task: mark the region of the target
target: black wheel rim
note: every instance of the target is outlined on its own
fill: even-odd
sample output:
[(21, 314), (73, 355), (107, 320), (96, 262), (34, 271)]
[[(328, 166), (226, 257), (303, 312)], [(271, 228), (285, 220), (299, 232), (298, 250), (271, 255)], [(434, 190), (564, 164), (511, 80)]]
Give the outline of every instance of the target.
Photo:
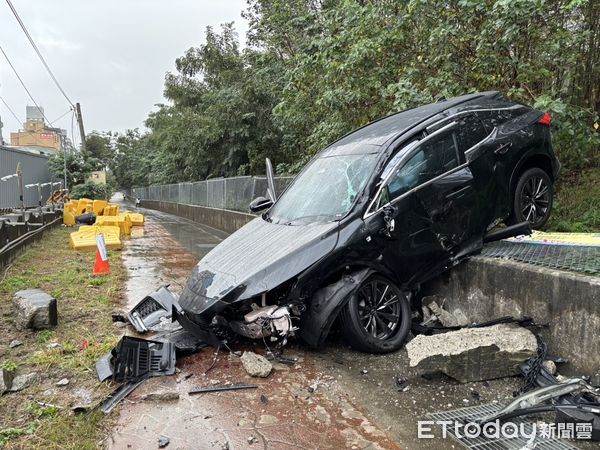
[(385, 340), (394, 335), (399, 326), (401, 315), (401, 309), (400, 298), (396, 289), (384, 281), (378, 280), (372, 280), (361, 286), (357, 294), (359, 319), (365, 332), (372, 337), (379, 340)]
[(521, 213), (524, 219), (533, 224), (541, 222), (547, 214), (550, 202), (550, 187), (544, 178), (540, 176), (531, 176), (524, 184), (521, 192), (520, 203)]

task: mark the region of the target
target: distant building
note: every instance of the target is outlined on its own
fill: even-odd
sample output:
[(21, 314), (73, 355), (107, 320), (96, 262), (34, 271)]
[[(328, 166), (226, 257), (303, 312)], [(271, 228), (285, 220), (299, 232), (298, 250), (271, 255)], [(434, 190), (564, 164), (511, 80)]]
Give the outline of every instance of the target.
[(87, 181), (91, 182), (95, 184), (106, 184), (106, 179), (107, 177), (106, 170), (101, 170), (99, 171), (95, 171), (91, 173), (87, 180)]
[(26, 108), (26, 121), (23, 125), (24, 129), (10, 134), (10, 142), (12, 146), (23, 147), (32, 147), (38, 150), (45, 150), (51, 153), (54, 153), (64, 148), (67, 139), (66, 134), (66, 130), (47, 126), (44, 119), (43, 108), (28, 106)]

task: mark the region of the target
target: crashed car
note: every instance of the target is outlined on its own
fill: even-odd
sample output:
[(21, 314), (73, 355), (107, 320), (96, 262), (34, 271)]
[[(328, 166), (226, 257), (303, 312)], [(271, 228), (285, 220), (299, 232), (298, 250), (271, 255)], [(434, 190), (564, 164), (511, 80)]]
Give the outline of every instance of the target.
[[(394, 351), (402, 346), (411, 326), (411, 301), (423, 282), (441, 273), (470, 255), (480, 252), (484, 242), (526, 233), (545, 224), (551, 211), (553, 186), (560, 166), (552, 151), (549, 114), (509, 100), (496, 91), (461, 96), (394, 114), (357, 129), (328, 146), (313, 158), (278, 198), (275, 192), (272, 168), (267, 160), (267, 197), (258, 197), (249, 208), (260, 215), (219, 244), (197, 264), (173, 310), (173, 318), (194, 335), (215, 347), (233, 333), (257, 339), (282, 340), (295, 333), (312, 346), (320, 346), (336, 322), (350, 345), (361, 351), (380, 353)], [(489, 232), (503, 220), (509, 227)]]

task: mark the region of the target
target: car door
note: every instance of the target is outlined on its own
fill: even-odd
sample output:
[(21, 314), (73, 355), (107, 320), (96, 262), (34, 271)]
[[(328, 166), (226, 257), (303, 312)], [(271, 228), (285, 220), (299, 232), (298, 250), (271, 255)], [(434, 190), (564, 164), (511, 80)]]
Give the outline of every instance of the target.
[[(532, 127), (539, 115), (538, 111), (530, 111), (502, 123), (498, 119), (495, 126), (487, 137), (478, 144), (466, 151), (466, 158), (476, 179), (477, 189), (479, 195), (478, 204), (488, 226), (497, 219), (506, 217), (511, 209), (512, 195), (510, 181), (514, 170), (519, 160), (525, 153), (533, 148), (541, 148), (543, 141), (542, 137), (536, 137)], [(518, 110), (511, 110), (514, 117)]]
[(433, 132), (419, 142), (410, 144), (410, 149), (398, 152), (402, 156), (397, 163), (392, 158), (393, 167), (384, 169), (385, 178), (365, 219), (366, 225), (373, 233), (373, 240), (381, 249), (383, 262), (400, 280), (410, 284), (421, 279), (425, 279), (439, 267), (447, 263), (451, 256), (469, 236), (473, 203), (472, 174), (458, 151), (454, 129), (457, 124), (452, 122)]
[(427, 174), (423, 182), (416, 190), (417, 195), (431, 221), (431, 229), (438, 240), (442, 249), (451, 255), (460, 250), (462, 244), (470, 239), (478, 224), (478, 215), (476, 205), (476, 193), (474, 187), (474, 177), (466, 161), (459, 137), (462, 125), (457, 121), (453, 121), (444, 126), (436, 136), (420, 146), (428, 162)]

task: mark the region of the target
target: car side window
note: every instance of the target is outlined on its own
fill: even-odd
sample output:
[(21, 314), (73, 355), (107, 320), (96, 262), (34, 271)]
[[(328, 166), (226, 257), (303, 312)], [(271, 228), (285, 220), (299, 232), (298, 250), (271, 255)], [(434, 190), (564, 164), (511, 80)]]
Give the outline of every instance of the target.
[(414, 188), (442, 174), (451, 170), (459, 165), (459, 154), (458, 143), (454, 131), (450, 130), (443, 133), (428, 140), (418, 147), (415, 153), (399, 168), (395, 171), (388, 181), (387, 188), (388, 201), (392, 200)]
[(485, 139), (488, 134), (482, 122), (473, 114), (466, 114), (461, 117), (455, 131), (458, 140), (459, 148), (459, 153), (464, 153), (478, 143)]

